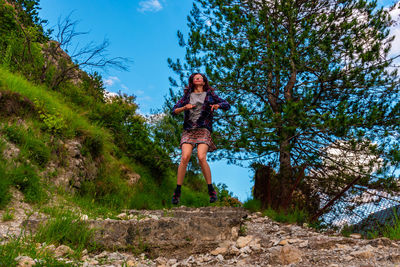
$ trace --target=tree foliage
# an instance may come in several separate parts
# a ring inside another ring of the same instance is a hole
[[[187,38],[178,31],[179,44],[186,49],[185,62],[169,60],[170,67],[178,74],[182,84],[190,73],[197,70],[204,71],[219,91],[232,105],[232,112],[217,116],[218,131],[221,137],[217,140],[224,149],[219,152],[219,158],[227,158],[236,163],[247,160],[271,166],[276,172],[276,178],[280,181],[277,189],[281,194],[275,197],[274,208],[279,208],[291,194],[300,169],[305,168],[306,177],[297,188],[315,188],[314,197],[319,197],[318,192],[326,186],[326,178],[315,175],[318,171],[323,171],[328,160],[329,168],[337,170],[335,178],[347,183],[360,176],[359,184],[367,184],[384,180],[386,185],[398,181],[391,171],[399,168],[399,81],[397,71],[391,67],[395,57],[388,57],[393,37],[389,36],[389,28],[393,22],[387,10],[377,8],[376,1],[345,0],[196,0],[188,20],[189,33]],[[367,164],[355,167],[338,158],[332,158],[327,149],[332,147],[353,155],[366,153],[373,156]],[[173,91],[166,106],[180,94]],[[334,195],[340,188],[327,189],[327,194]],[[380,165],[379,171],[372,172],[373,166]],[[178,86],[178,82],[172,79],[172,85]]]

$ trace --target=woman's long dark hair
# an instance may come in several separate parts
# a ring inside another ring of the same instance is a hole
[[[194,87],[193,80],[195,75],[200,74],[203,78],[204,84],[203,88],[205,92],[212,90],[211,91],[215,90],[211,87],[210,86],[207,78],[204,74],[200,73],[193,73],[189,78],[189,84],[184,90],[184,94],[190,93],[194,91]]]

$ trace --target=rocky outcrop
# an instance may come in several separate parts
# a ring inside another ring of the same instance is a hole
[[[209,207],[194,209],[186,208],[182,207],[164,211],[160,210],[156,211],[128,211],[126,216],[133,219],[125,220],[96,220],[88,221],[91,227],[96,229],[95,242],[107,249],[112,249],[145,246],[148,251],[154,256],[166,255],[180,257],[184,257],[193,254],[201,253],[213,250],[217,247],[219,243],[226,241],[235,241],[238,237],[243,218],[247,216],[247,212],[243,209],[233,208]]]
[[[98,169],[94,161],[83,156],[81,152],[82,146],[81,142],[78,140],[69,140],[63,141],[59,140],[58,147],[58,153],[62,155],[59,156],[58,162],[50,162],[43,176],[50,176],[53,172],[58,174],[52,178],[52,182],[57,186],[63,187],[67,190],[72,190],[80,188],[83,181],[92,181],[97,177]]]
[[[247,214],[246,210],[235,208],[209,207],[196,209],[182,207],[169,210],[145,211],[129,210],[119,215],[117,220],[106,219],[88,220],[86,216],[82,217],[96,230],[94,242],[102,246],[104,250],[82,253],[82,257],[77,265],[82,266],[188,266],[325,266],[333,267],[346,266],[400,266],[400,242],[382,238],[369,240],[360,238],[360,234],[345,237],[333,232],[329,234],[318,232],[311,228],[275,222],[259,213]],[[68,248],[62,245],[57,247],[47,244],[36,244],[46,250],[57,251],[58,259],[73,264],[74,260],[69,255],[73,252]],[[24,255],[20,255],[17,262],[29,261]],[[30,218],[30,222],[40,222],[38,218]],[[6,224],[11,226],[10,221]]]

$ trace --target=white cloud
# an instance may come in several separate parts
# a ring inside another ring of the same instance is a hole
[[[143,13],[148,11],[149,12],[157,12],[163,9],[163,7],[160,2],[159,0],[146,0],[139,2],[140,9],[139,7],[138,10],[138,11]]]
[[[144,91],[140,90],[136,90],[135,93],[135,94],[139,96],[140,95],[144,95]]]
[[[118,77],[112,76],[108,77],[108,78],[103,80],[104,84],[107,86],[112,86],[115,82],[119,82],[120,81]]]

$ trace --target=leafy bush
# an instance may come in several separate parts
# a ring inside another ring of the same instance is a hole
[[[216,190],[217,192],[218,200],[217,204],[223,206],[235,207],[239,207],[243,205],[242,204],[237,198],[233,197],[233,193],[228,191],[227,189],[227,185],[222,183],[219,183],[217,186]]]
[[[262,210],[261,206],[262,207],[261,201],[256,199],[248,199],[243,203],[243,207],[251,212],[255,212],[260,211]]]
[[[61,135],[67,127],[66,123],[61,113],[54,108],[53,108],[51,112],[47,111],[45,107],[43,102],[35,98],[34,103],[36,107],[37,107],[40,119],[44,122],[45,130],[49,131],[51,134],[56,135]]]

